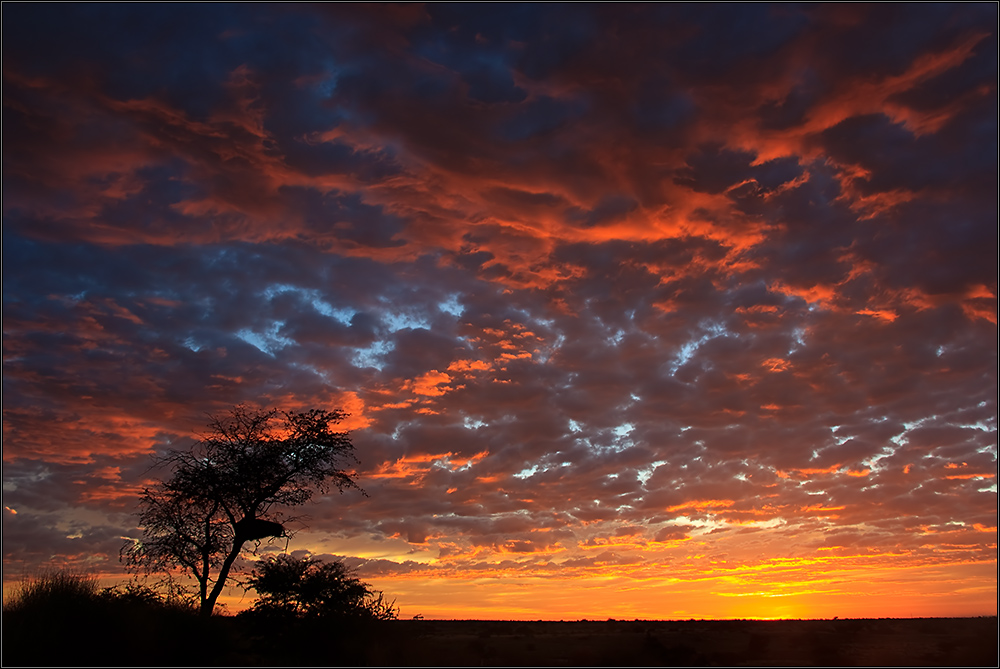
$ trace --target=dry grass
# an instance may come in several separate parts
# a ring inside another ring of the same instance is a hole
[[[16,585],[3,603],[3,613],[18,615],[34,612],[51,612],[68,606],[72,607],[85,606],[99,599],[98,581],[93,577],[63,572],[51,574],[27,578]]]

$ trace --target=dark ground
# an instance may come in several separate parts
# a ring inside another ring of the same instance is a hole
[[[367,656],[370,663],[387,665],[602,666],[997,666],[997,617],[964,619],[906,619],[811,621],[549,622],[397,621],[387,631],[384,642]]]
[[[218,616],[208,620],[179,615],[147,617],[133,614],[109,617],[69,615],[60,621],[49,615],[45,622],[4,615],[3,666],[167,666],[614,666],[998,666],[997,617],[937,619],[863,619],[800,621],[628,621],[574,622],[405,620],[367,623],[326,621],[268,622]]]

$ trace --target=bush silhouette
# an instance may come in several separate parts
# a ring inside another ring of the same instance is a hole
[[[64,572],[28,577],[15,587],[3,605],[3,664],[24,666],[167,665],[211,663],[219,659],[226,646],[226,629],[199,617],[196,609],[181,602],[162,598],[155,591],[137,584],[101,589],[95,577]]]
[[[398,618],[398,611],[392,602],[387,602],[382,592],[376,590],[353,575],[350,569],[340,561],[324,562],[310,558],[299,559],[287,554],[266,557],[258,562],[247,582],[249,588],[257,591],[259,598],[250,611],[250,615],[278,618],[330,618],[372,620],[390,620]]]

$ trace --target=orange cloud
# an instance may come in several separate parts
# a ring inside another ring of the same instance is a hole
[[[404,388],[408,388],[415,394],[432,397],[444,395],[452,389],[439,387],[451,381],[451,377],[446,373],[435,370],[430,370],[415,379],[411,382],[404,383]]]
[[[887,322],[892,322],[896,320],[898,316],[895,312],[888,310],[880,310],[864,309],[854,312],[860,315],[865,315],[872,316],[880,320],[883,320]]]
[[[458,360],[451,362],[447,369],[449,371],[458,372],[487,371],[491,369],[491,365],[485,361],[477,360]]]
[[[665,508],[665,512],[673,512],[685,510],[706,511],[706,510],[732,507],[736,503],[732,500],[720,499],[708,499],[704,500],[695,500]]]
[[[788,370],[791,364],[787,360],[779,358],[770,358],[761,362],[761,366],[766,368],[771,372],[780,372]]]

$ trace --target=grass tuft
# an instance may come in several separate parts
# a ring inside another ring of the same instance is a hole
[[[67,607],[77,607],[94,603],[99,599],[97,579],[91,576],[62,572],[26,578],[12,590],[7,600],[3,604],[3,613],[8,614],[21,614],[53,612],[63,610]]]

